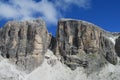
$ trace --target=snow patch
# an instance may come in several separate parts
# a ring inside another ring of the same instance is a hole
[[[115,42],[117,42],[115,40],[119,37],[109,37],[109,38],[112,42],[115,46]]]
[[[66,66],[61,63],[61,62],[57,60],[57,57],[53,55],[53,54],[49,49],[45,56],[47,56],[48,57],[49,55],[49,60],[48,58],[44,60],[44,63],[39,67],[27,76],[25,80],[41,80],[39,79],[44,80],[86,80],[86,76],[82,71],[84,70],[81,68],[79,68],[74,71],[73,71]],[[55,65],[51,66],[48,62],[50,60],[56,60]]]
[[[3,57],[0,61],[0,80],[24,80],[26,74],[16,69],[15,65],[9,63],[9,62],[7,59],[3,59]]]
[[[0,58],[0,80],[119,80],[120,78],[120,60],[119,63],[117,65],[107,64],[106,66],[102,68],[100,72],[94,72],[89,75],[88,76],[85,72],[85,69],[81,67],[80,67],[75,70],[74,71],[69,68],[58,60],[58,58],[54,55],[52,51],[48,50],[46,54],[45,53],[45,58],[43,64],[30,73],[28,74],[27,74],[16,69],[16,66],[10,63],[9,60],[5,59],[1,57]]]

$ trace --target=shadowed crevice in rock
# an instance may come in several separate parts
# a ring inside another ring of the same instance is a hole
[[[50,34],[50,43],[48,48],[53,51],[54,51],[54,50],[56,43],[56,39],[53,35],[52,37],[52,34]]]

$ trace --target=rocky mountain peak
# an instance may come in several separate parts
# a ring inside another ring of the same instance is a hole
[[[11,21],[6,24],[3,28],[0,28],[0,53],[2,57],[10,61],[16,65],[17,65],[18,70],[23,70],[28,73],[34,73],[38,73],[36,69],[35,72],[34,71],[34,69],[38,68],[38,70],[42,68],[42,69],[51,68],[48,70],[52,71],[52,69],[57,69],[62,70],[65,75],[69,75],[64,71],[68,70],[71,74],[76,75],[73,73],[77,71],[76,70],[80,69],[85,71],[85,74],[91,74],[95,72],[99,73],[105,66],[109,64],[114,66],[118,64],[119,60],[118,59],[118,55],[120,58],[120,33],[113,33],[106,31],[95,25],[91,23],[82,20],[66,19],[62,19],[58,21],[58,25],[57,32],[55,37],[47,31],[47,29],[44,21],[40,19],[35,19],[37,20],[25,21],[21,21],[23,22],[17,21]],[[95,78],[90,80],[99,80]],[[45,62],[42,67],[41,66],[42,62],[43,63]],[[43,70],[43,74],[44,74],[48,71],[44,72]],[[79,72],[78,70],[76,74],[80,73]],[[51,56],[55,56],[52,59]],[[59,71],[56,72],[59,73]]]
[[[95,70],[98,66],[100,67],[109,62],[114,65],[117,64],[117,55],[116,55],[114,47],[115,47],[113,43],[110,39],[109,37],[113,35],[112,34],[102,29],[91,23],[83,21],[70,19],[63,19],[58,22],[58,27],[56,39],[55,54],[60,57],[60,60],[65,64],[69,66],[73,70],[80,66],[87,67],[94,67]]]
[[[13,62],[17,64],[21,69],[31,71],[35,68],[39,66],[43,61],[44,55],[46,51],[48,46],[49,34],[46,28],[45,23],[43,20],[37,19],[38,20],[26,21],[22,22],[16,21],[11,21],[6,24],[2,29],[1,27],[0,34],[0,48],[1,54],[2,56],[7,58],[10,59],[14,60]]]

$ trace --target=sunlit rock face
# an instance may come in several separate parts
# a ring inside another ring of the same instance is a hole
[[[8,22],[0,31],[0,48],[1,54],[2,56],[7,58],[12,59],[12,61],[16,63],[22,70],[26,70],[30,72],[31,71],[41,64],[43,61],[44,55],[47,49],[49,42],[49,34],[46,28],[45,23],[45,22],[39,19],[31,21],[29,21],[20,22],[16,21]]]
[[[3,28],[0,28],[0,80],[54,80],[119,80],[120,68],[120,33],[114,33],[108,32],[93,24],[85,21],[69,19],[62,19],[58,21],[58,27],[57,31],[56,36],[52,36],[54,35],[48,33],[46,26],[44,21],[40,19],[35,19],[37,20],[25,21],[21,22],[17,21],[11,21],[6,24]]]
[[[57,56],[60,56],[61,61],[67,65],[73,70],[80,66],[86,67],[98,70],[99,68],[97,67],[101,67],[108,62],[109,62],[115,65],[117,62],[117,56],[115,52],[114,45],[110,39],[109,40],[109,36],[112,36],[112,34],[103,30],[95,25],[92,24],[84,21],[74,20],[66,20],[62,19],[64,20],[59,20],[58,24],[58,28],[57,32],[56,41],[55,52]]]

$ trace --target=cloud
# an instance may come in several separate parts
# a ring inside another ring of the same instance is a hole
[[[23,20],[34,19],[37,14],[37,18],[39,16],[46,20],[47,22],[52,24],[56,23],[57,19],[61,17],[62,16],[64,16],[60,13],[62,12],[65,12],[67,9],[71,7],[71,5],[75,5],[80,8],[85,8],[89,7],[90,1],[91,0],[43,0],[36,2],[38,1],[32,0],[7,0],[6,2],[3,0],[1,0],[0,3],[0,19],[12,19]]]

